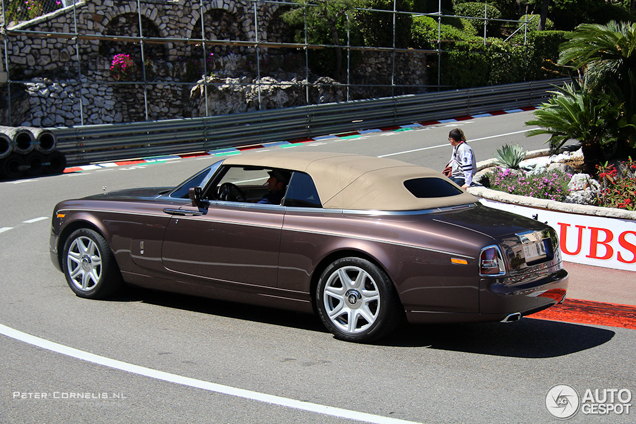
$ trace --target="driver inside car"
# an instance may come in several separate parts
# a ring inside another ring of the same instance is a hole
[[[289,172],[277,169],[267,172],[271,176],[267,181],[269,192],[260,200],[256,203],[263,204],[273,204],[280,205],[285,193],[286,186],[289,182],[291,176]]]

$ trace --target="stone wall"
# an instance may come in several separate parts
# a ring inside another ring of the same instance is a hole
[[[258,41],[293,42],[292,33],[279,16],[290,6],[241,0],[205,0],[202,11],[198,0],[145,0],[141,5],[141,31],[136,1],[102,0],[86,0],[9,29],[39,31],[42,35],[9,33],[7,40],[10,80],[26,82],[11,85],[11,122],[8,122],[7,87],[0,83],[0,123],[17,126],[66,126],[182,118],[259,109],[256,58],[254,46],[222,43],[256,40],[258,27]],[[261,109],[269,109],[307,104],[303,83],[323,83],[311,90],[310,103],[346,101],[346,89],[330,86],[334,81],[304,71],[304,52],[291,49],[273,49],[261,48],[259,52]],[[362,55],[352,72],[352,84],[391,84],[392,53],[369,52]],[[426,58],[403,55],[396,59],[396,84],[426,84]],[[134,82],[115,82],[110,70],[113,55],[128,54],[135,64]],[[389,90],[356,89],[350,91],[351,100],[402,93]],[[213,85],[208,87],[208,109],[200,86],[204,69]],[[186,40],[202,38],[202,18],[205,39],[220,42],[216,45],[203,47]],[[143,43],[143,64],[141,45],[121,38],[142,36],[156,39]],[[75,12],[77,16],[79,39],[72,38]],[[102,35],[114,37],[108,40],[94,37]],[[255,26],[254,4],[259,24]]]

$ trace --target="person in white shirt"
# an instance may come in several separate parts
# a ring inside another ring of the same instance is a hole
[[[451,167],[451,174],[449,178],[464,189],[468,188],[472,184],[474,175],[476,171],[476,161],[473,149],[467,144],[466,139],[461,129],[454,129],[449,132],[449,141],[453,148],[451,159],[448,165]]]

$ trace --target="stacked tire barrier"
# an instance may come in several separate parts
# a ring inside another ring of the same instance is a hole
[[[57,174],[62,173],[66,166],[66,160],[65,155],[57,150],[57,140],[53,132],[42,128],[22,127],[8,127],[0,126],[0,178],[9,180],[37,176],[44,174]]]

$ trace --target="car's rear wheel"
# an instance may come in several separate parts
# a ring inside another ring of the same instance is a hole
[[[89,229],[78,229],[67,239],[63,251],[63,269],[68,284],[76,295],[85,298],[100,299],[115,293],[123,284],[120,272],[112,252],[106,240],[98,233]]]
[[[330,264],[322,274],[318,283],[316,293],[316,303],[319,315],[325,326],[339,339],[356,342],[369,342],[384,336],[395,328],[399,321],[400,313],[399,301],[392,283],[386,273],[371,262],[361,258],[353,257],[345,257],[337,260]]]

